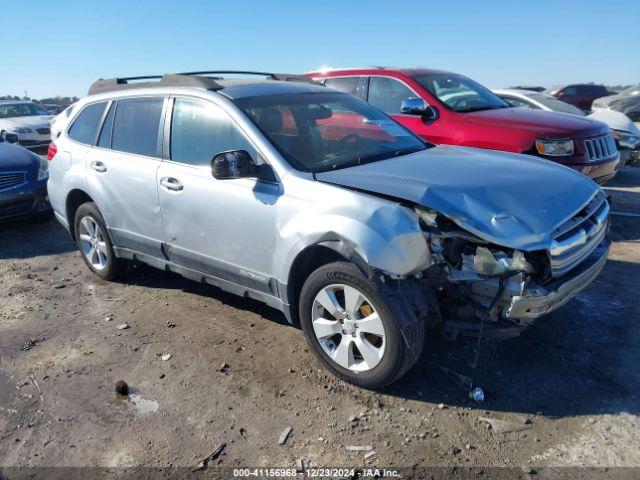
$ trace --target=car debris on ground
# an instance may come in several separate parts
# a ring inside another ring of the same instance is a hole
[[[367,452],[373,450],[373,446],[369,445],[347,445],[346,448],[349,451],[363,451]]]
[[[226,446],[225,441],[216,447],[209,455],[200,461],[198,465],[191,471],[194,472],[202,470],[207,468],[209,463],[217,458],[221,455],[224,450]]]
[[[531,422],[527,424],[528,423],[518,423],[484,417],[479,417],[478,419],[489,424],[494,432],[500,434],[524,430],[531,428],[532,426]]]
[[[439,368],[456,384],[466,391],[470,399],[477,403],[482,403],[485,398],[484,392],[482,388],[476,386],[474,389],[474,380],[469,377],[456,372],[446,367],[442,366]]]
[[[287,427],[281,434],[278,440],[278,444],[280,445],[284,445],[293,429],[291,428],[293,427]]]

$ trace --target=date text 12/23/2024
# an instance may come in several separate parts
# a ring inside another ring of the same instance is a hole
[[[360,478],[400,478],[400,471],[395,469],[390,469],[368,468],[363,469],[349,468],[305,468],[302,472],[292,468],[246,468],[244,469],[233,469],[233,477],[244,477],[249,478],[253,477],[276,478],[290,478],[302,474],[309,478],[355,478],[356,474]]]

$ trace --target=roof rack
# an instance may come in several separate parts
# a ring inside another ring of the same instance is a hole
[[[220,70],[216,71],[208,71],[186,72],[175,74],[153,75],[146,76],[124,77],[97,80],[90,87],[88,94],[92,95],[117,90],[122,90],[136,88],[179,86],[202,88],[215,91],[225,88],[215,81],[223,78],[210,76],[215,75],[234,74],[243,75],[255,75],[267,77],[269,80],[280,81],[295,81],[309,83],[317,83],[312,79],[303,75],[250,71]],[[140,82],[140,80],[160,80],[148,82],[149,81]]]
[[[252,71],[230,70],[215,70],[213,71],[201,71],[180,73],[179,75],[201,76],[206,75],[251,75],[264,76],[271,80],[282,81],[296,81],[308,83],[318,83],[310,78],[302,75],[293,74]]]
[[[178,86],[202,88],[210,90],[219,90],[224,88],[213,79],[206,77],[175,74],[166,74],[162,75],[139,76],[133,77],[122,77],[106,79],[99,79],[92,84],[87,95],[91,95],[118,90],[123,90],[135,88]],[[138,82],[141,80],[160,80],[149,82]]]

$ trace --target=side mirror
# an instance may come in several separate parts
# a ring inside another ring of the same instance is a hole
[[[259,170],[248,152],[244,150],[237,150],[219,153],[212,158],[212,174],[214,178],[219,179],[254,178],[257,178]]]
[[[19,139],[19,137],[17,134],[8,132],[4,131],[6,132],[2,132],[2,136],[1,140],[10,143],[14,144],[18,143]]]
[[[434,120],[438,117],[438,113],[436,109],[428,104],[424,99],[416,97],[412,97],[402,101],[401,106],[401,113],[411,115],[419,115],[426,121],[430,121]]]

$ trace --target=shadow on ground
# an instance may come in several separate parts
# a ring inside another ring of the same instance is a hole
[[[603,188],[612,198],[611,207],[612,205],[612,211],[617,212],[640,214],[640,210],[637,205],[640,205],[640,193],[637,187],[640,187],[640,168],[634,168],[628,167],[620,172],[610,181],[605,184]],[[635,221],[640,220],[636,216]]]
[[[52,214],[43,214],[29,218],[0,222],[0,259],[23,259],[64,253],[73,251],[77,248],[68,233],[55,219]]]
[[[427,342],[421,359],[405,378],[386,392],[393,395],[431,402],[508,412],[537,413],[552,417],[561,417],[602,413],[630,412],[637,415],[640,411],[640,401],[637,394],[640,388],[640,374],[637,368],[640,358],[639,309],[635,286],[629,283],[629,278],[640,278],[640,264],[609,260],[600,277],[589,287],[561,309],[541,319],[519,337],[501,342],[482,341],[480,364],[474,369],[469,367],[476,345],[476,339],[465,339],[454,344],[434,337]],[[466,397],[466,393],[439,369],[441,365],[473,378],[486,391],[485,404],[475,404]]]
[[[610,259],[599,278],[575,299],[558,311],[540,320],[519,337],[501,342],[482,341],[480,362],[475,370],[469,367],[476,345],[475,339],[462,339],[455,343],[446,342],[435,332],[430,334],[420,360],[402,380],[385,390],[387,394],[420,401],[507,412],[538,413],[552,417],[621,412],[640,414],[640,373],[637,367],[640,362],[640,312],[637,287],[630,279],[640,278],[640,264]],[[0,225],[0,259],[15,258],[29,258],[75,251],[75,246],[64,229],[50,216]],[[213,287],[196,283],[174,274],[139,265],[124,279],[124,283],[150,288],[175,289],[214,299],[234,308],[251,311],[285,328],[288,324],[281,313],[256,301],[235,296]],[[486,392],[486,403],[476,404],[468,399],[466,393],[440,370],[441,365],[473,378]],[[613,233],[639,238],[640,221],[619,229],[615,219]]]

